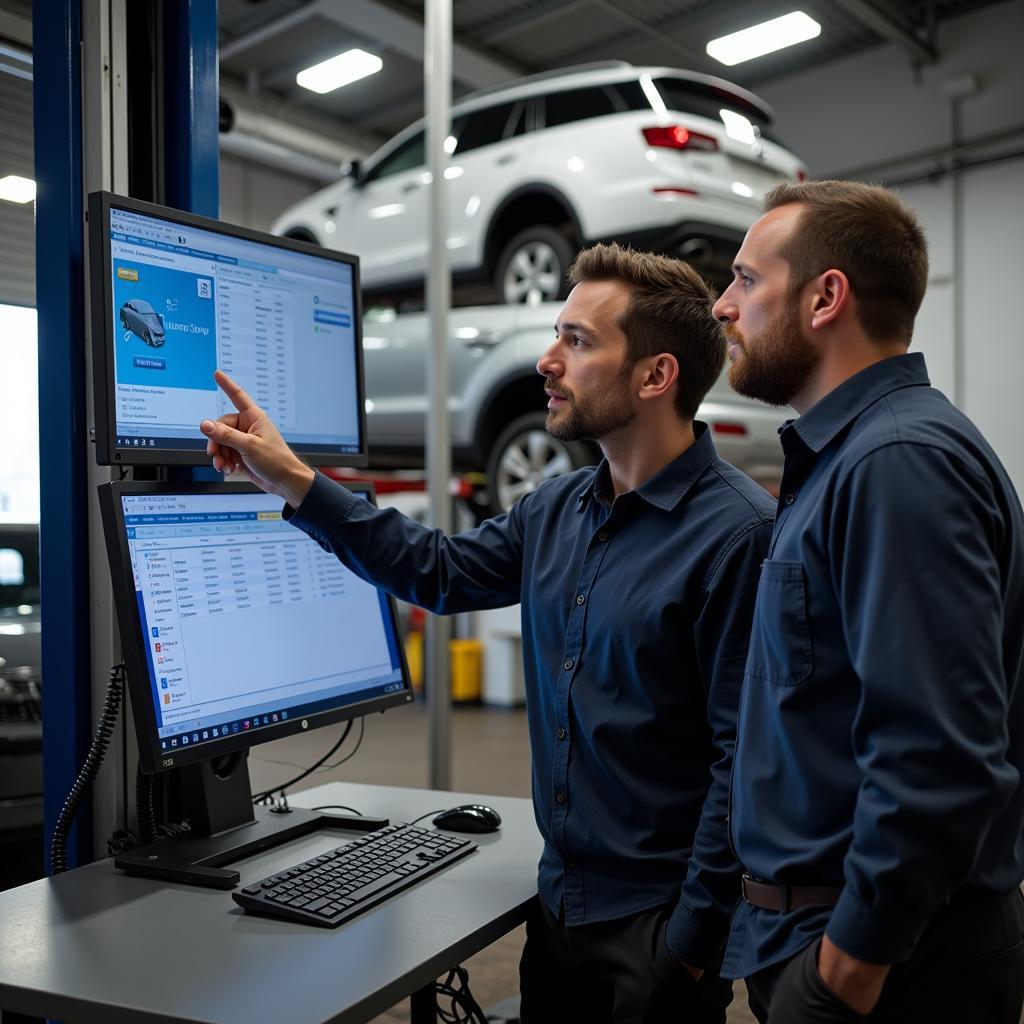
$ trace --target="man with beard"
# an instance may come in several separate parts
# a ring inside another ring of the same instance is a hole
[[[716,973],[739,885],[738,866],[728,848],[724,823],[735,721],[758,568],[766,554],[773,504],[764,491],[716,456],[708,428],[692,418],[724,365],[725,341],[711,313],[713,296],[695,272],[681,261],[599,245],[579,255],[570,274],[574,288],[559,316],[553,343],[537,364],[548,398],[548,429],[556,438],[596,438],[605,457],[601,465],[549,480],[506,514],[451,538],[388,510],[377,510],[312,470],[291,453],[263,412],[223,374],[217,380],[240,412],[201,425],[216,469],[244,471],[258,486],[287,500],[289,520],[335,552],[356,574],[408,601],[442,614],[520,603],[536,820],[545,842],[539,870],[540,900],[531,914],[521,967],[522,1021],[723,1024],[732,986]]]
[[[823,181],[776,188],[765,199],[766,214],[750,229],[734,263],[734,281],[714,306],[729,341],[730,382],[741,394],[795,408],[801,415],[781,428],[785,467],[770,554],[762,568],[741,704],[729,819],[733,846],[746,871],[722,972],[746,978],[757,1019],[777,1024],[865,1020],[901,1024],[1017,1024],[1024,999],[1024,916],[1019,885],[1024,874],[1024,523],[1020,503],[1002,466],[975,426],[928,383],[923,356],[906,353],[927,280],[926,242],[914,215],[886,189],[851,183]]]

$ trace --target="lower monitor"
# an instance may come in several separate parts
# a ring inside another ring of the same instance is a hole
[[[323,825],[323,820],[305,811],[278,816],[253,807],[246,760],[248,747],[412,701],[393,600],[360,578],[282,517],[283,501],[247,485],[119,482],[100,486],[100,502],[142,768],[150,773],[181,767],[191,829],[184,837],[121,856],[118,865],[136,873],[226,888],[237,882],[237,873],[222,868],[229,861]],[[352,489],[372,501],[372,488],[357,484]],[[373,819],[359,822],[356,827],[375,827]]]

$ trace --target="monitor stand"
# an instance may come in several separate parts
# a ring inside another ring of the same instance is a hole
[[[181,768],[185,805],[191,825],[190,831],[117,855],[114,865],[129,874],[198,886],[227,890],[239,884],[239,872],[223,865],[325,828],[371,831],[387,826],[389,819],[376,817],[328,815],[304,809],[288,809],[284,813],[253,805],[247,762],[248,754],[247,750],[218,759]]]

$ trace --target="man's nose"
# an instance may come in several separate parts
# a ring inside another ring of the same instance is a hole
[[[712,310],[712,314],[716,320],[722,323],[731,323],[736,321],[738,317],[738,311],[731,297],[731,285],[718,299],[714,304]]]
[[[560,375],[560,365],[556,357],[557,341],[549,347],[549,348],[538,360],[536,364],[536,369],[539,374],[545,377],[555,377]]]

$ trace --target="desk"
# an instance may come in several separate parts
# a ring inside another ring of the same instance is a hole
[[[296,794],[295,805],[342,804],[396,821],[408,821],[426,812],[467,802],[484,802],[498,809],[504,821],[500,832],[472,837],[480,850],[339,928],[330,930],[245,914],[226,893],[124,876],[107,860],[0,893],[0,1009],[80,1024],[351,1024],[364,1022],[429,985],[433,980],[523,922],[536,888],[536,867],[541,849],[530,800],[339,783]],[[354,833],[328,830],[237,862],[244,885],[336,846]]]

